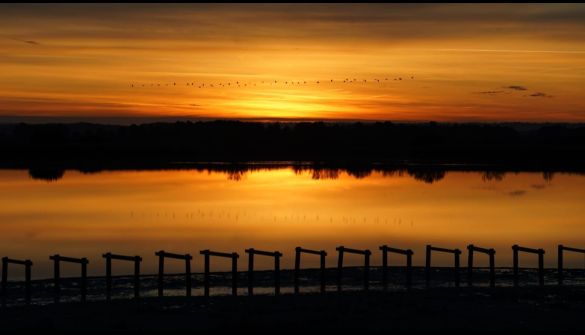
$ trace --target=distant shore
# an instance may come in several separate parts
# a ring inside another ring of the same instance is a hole
[[[273,122],[210,121],[184,122],[131,125],[105,125],[85,123],[49,124],[0,124],[0,167],[9,168],[51,167],[65,169],[93,170],[123,168],[184,166],[194,162],[210,162],[228,164],[235,166],[253,162],[288,162],[308,164],[319,167],[365,169],[375,167],[477,167],[496,170],[585,171],[585,124],[551,124],[409,123],[375,122],[368,123],[304,122],[289,123]]]
[[[54,305],[9,308],[0,313],[0,326],[3,331],[14,330],[199,330],[270,330],[282,332],[327,330],[349,331],[356,330],[464,330],[472,331],[485,330],[585,330],[585,323],[581,322],[585,311],[585,289],[572,287],[518,288],[499,288],[493,291],[485,288],[436,288],[428,290],[413,290],[409,292],[351,292],[322,294],[240,297],[214,297],[207,300],[202,297],[185,298],[181,297],[144,298],[139,301],[125,300],[115,300],[111,302],[65,303]]]

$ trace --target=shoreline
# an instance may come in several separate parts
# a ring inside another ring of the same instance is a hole
[[[563,124],[535,124],[518,127],[508,124],[461,124],[435,123],[403,124],[388,122],[360,123],[303,122],[299,123],[222,121],[160,123],[120,126],[84,123],[66,124],[0,124],[0,148],[4,154],[0,158],[0,166],[51,166],[65,168],[84,167],[88,170],[117,166],[161,166],[182,162],[219,162],[240,164],[244,162],[310,162],[316,166],[346,168],[362,168],[378,164],[401,167],[444,165],[484,166],[499,169],[585,170],[585,124],[570,126]]]
[[[481,288],[437,288],[404,292],[348,292],[338,293],[242,297],[189,297],[142,298],[138,301],[128,300],[114,300],[110,302],[65,303],[42,306],[19,307],[4,309],[0,315],[3,330],[216,330],[283,330],[287,331],[310,330],[434,330],[439,329],[448,330],[585,330],[582,316],[585,311],[585,288],[566,287],[534,287],[485,289]]]
[[[564,269],[564,285],[558,285],[557,268],[544,268],[544,286],[539,286],[537,269],[523,266],[519,271],[519,290],[546,289],[564,289],[568,287],[585,290],[585,270],[572,268]],[[406,274],[406,266],[388,266],[387,289],[384,289],[382,266],[372,266],[369,272],[369,291],[375,293],[395,293],[407,291]],[[432,268],[432,275],[428,287],[425,278],[425,267],[415,266],[412,269],[412,281],[411,290],[456,289],[454,268],[437,266]],[[54,292],[54,281],[51,277],[31,280],[31,306],[47,306],[53,304]],[[472,286],[468,286],[467,267],[461,267],[459,273],[459,289],[465,290],[474,289],[482,290],[489,288],[489,269],[485,267],[474,267]],[[210,296],[214,298],[231,297],[232,281],[231,272],[210,272]],[[343,268],[342,293],[361,292],[364,286],[364,267],[348,266]],[[134,288],[134,275],[118,275],[112,277],[112,299],[132,301]],[[274,270],[254,270],[254,296],[274,296]],[[164,275],[164,298],[175,298],[180,299],[185,296],[185,273],[169,273]],[[69,303],[80,301],[80,277],[60,277],[60,301]],[[106,276],[87,276],[87,302],[98,303],[106,301]],[[320,289],[320,270],[316,268],[306,268],[300,270],[299,288],[301,293],[318,293]],[[21,280],[8,280],[7,307],[16,308],[25,305],[25,282]],[[140,298],[151,299],[157,297],[158,281],[158,274],[140,274]],[[512,267],[497,267],[495,271],[495,290],[506,290],[514,287]],[[294,294],[294,269],[280,269],[280,290],[282,295]],[[199,272],[191,272],[192,298],[204,298],[204,274]],[[326,294],[337,294],[337,268],[327,268],[325,274]],[[248,297],[248,271],[238,271],[237,290],[238,297]]]

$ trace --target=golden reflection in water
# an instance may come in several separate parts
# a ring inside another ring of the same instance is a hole
[[[414,250],[414,265],[424,265],[424,244],[464,249],[468,243],[496,248],[496,266],[510,266],[512,257],[511,244],[546,249],[545,266],[556,265],[556,245],[560,243],[578,247],[585,247],[585,176],[556,174],[552,180],[544,180],[541,173],[509,173],[501,180],[487,180],[475,172],[450,172],[440,181],[425,183],[405,174],[389,176],[376,172],[364,178],[356,178],[340,171],[336,179],[313,179],[310,171],[295,173],[290,167],[245,173],[238,181],[223,173],[188,170],[144,171],[111,171],[92,174],[67,171],[62,179],[52,182],[31,179],[25,170],[0,170],[0,256],[33,259],[33,278],[43,278],[51,276],[50,254],[90,258],[89,275],[103,275],[105,266],[101,255],[107,251],[142,256],[144,273],[156,273],[155,251],[161,249],[173,252],[194,254],[194,271],[202,271],[202,259],[198,250],[237,251],[240,255],[239,270],[246,270],[247,260],[244,249],[249,247],[283,251],[283,268],[293,267],[295,246],[328,250],[327,266],[336,265],[335,247],[341,245],[357,248],[370,248],[373,252],[372,265],[379,265],[381,257],[377,247],[383,244]],[[584,267],[583,256],[569,255],[566,260],[567,266]],[[451,265],[449,255],[433,255],[433,265]],[[213,270],[228,270],[228,260],[212,259]],[[522,265],[535,266],[537,257],[521,255]],[[114,273],[130,272],[130,264],[116,263]],[[269,269],[273,260],[258,258],[258,269]],[[66,275],[78,275],[78,267],[65,265],[62,272]],[[171,272],[180,272],[183,263],[170,261],[168,267]],[[317,266],[319,259],[308,257],[303,260],[303,266]],[[348,256],[347,263],[357,265],[362,261],[356,256]],[[402,260],[392,254],[390,264],[402,264]],[[478,266],[487,266],[487,260],[480,256]],[[18,269],[11,276],[20,276]]]

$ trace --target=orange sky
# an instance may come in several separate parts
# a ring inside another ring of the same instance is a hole
[[[109,4],[16,5],[2,4],[0,8],[0,120],[26,116],[58,117],[163,117],[335,119],[474,121],[585,121],[585,4],[493,4],[489,5],[401,4],[254,5],[164,4],[123,5]],[[346,78],[358,80],[343,83]]]

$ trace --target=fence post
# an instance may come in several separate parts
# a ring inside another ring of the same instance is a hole
[[[158,286],[158,296],[161,297],[163,296],[164,274],[164,258],[168,257],[169,258],[177,259],[185,261],[185,276],[186,296],[189,297],[191,296],[191,280],[192,282],[191,273],[191,263],[190,263],[193,258],[190,254],[179,254],[166,252],[163,250],[158,251],[154,254],[159,257],[159,263]]]
[[[283,254],[278,251],[268,251],[258,250],[252,248],[248,249],[245,249],[245,252],[249,254],[249,270],[248,268],[249,275],[248,292],[250,296],[253,295],[253,279],[254,259],[254,255],[256,254],[264,256],[274,257],[274,271],[275,275],[274,280],[275,290],[275,294],[277,297],[280,293],[280,258]]]
[[[544,255],[545,251],[542,249],[536,249],[518,246],[517,245],[512,246],[514,253],[514,286],[517,287],[519,282],[518,273],[519,272],[518,268],[518,252],[521,251],[538,255],[538,269],[539,285],[544,287]]]
[[[7,286],[8,284],[8,257],[3,257],[2,260],[2,307],[6,307],[6,294],[8,294]]]
[[[366,292],[369,288],[369,276],[370,262],[370,258],[371,252],[368,250],[366,250],[365,255],[364,277],[364,290],[366,290]]]
[[[280,256],[281,256],[278,252],[277,254],[276,252],[274,262],[275,260],[275,295],[277,295],[277,297],[280,293]]]
[[[213,251],[207,249],[205,250],[201,250],[199,254],[204,255],[204,296],[207,300],[210,295],[210,281],[211,273],[210,269],[211,265],[211,256],[227,258],[231,259],[231,263],[232,289],[232,296],[237,296],[237,281],[238,277],[237,268],[237,260],[239,256],[238,254],[234,252],[230,253]]]
[[[248,295],[251,296],[253,295],[253,284],[254,274],[253,270],[254,266],[254,255],[253,248],[250,248],[248,266]]]
[[[563,245],[558,245],[558,285],[562,285],[563,283]]]
[[[3,256],[2,261],[2,280],[1,285],[2,303],[2,307],[6,306],[7,286],[7,280],[8,262],[8,258]]]
[[[382,275],[383,280],[384,290],[387,290],[388,286],[388,254],[390,252],[406,256],[406,284],[407,290],[410,289],[411,282],[411,278],[412,256],[413,253],[411,249],[400,249],[388,247],[387,245],[383,245],[378,248],[382,251],[382,265],[383,277]]]
[[[25,301],[26,305],[30,305],[31,301],[31,273],[32,261],[26,259],[25,264]]]
[[[104,255],[106,259],[106,300],[109,301],[111,300],[112,280],[111,275],[112,277],[112,267],[111,252],[110,254],[109,252]]]
[[[460,256],[461,252],[459,249],[455,249],[455,286],[458,287],[460,286]]]
[[[112,261],[117,260],[130,261],[134,263],[134,272],[133,276],[134,290],[134,298],[138,300],[140,293],[140,263],[143,259],[139,256],[130,256],[114,254],[107,252],[101,256],[106,259],[106,300],[111,302],[111,295],[113,283],[112,272]]]
[[[234,297],[237,296],[237,292],[238,274],[237,268],[238,254],[234,252],[233,252],[232,255],[232,294]]]
[[[209,253],[205,253],[204,256],[204,295],[207,299],[209,297],[209,293],[210,291],[209,287],[210,283],[209,281],[210,273],[210,257]]]
[[[300,276],[300,266],[301,248],[296,246],[295,251],[295,259],[294,280],[294,292],[295,294],[299,294]]]
[[[186,255],[185,261],[186,269],[186,293],[187,297],[190,297],[191,295],[192,286],[191,283],[192,282],[191,277],[191,265],[190,261],[192,256]]]
[[[428,245],[427,244],[426,251],[426,264],[425,268],[426,276],[426,286],[428,287],[430,286],[431,262],[431,255],[432,251],[442,252],[449,253],[454,255],[454,276],[455,286],[459,288],[460,282],[460,260],[461,250],[456,248],[454,249],[450,249]]]
[[[140,267],[141,257],[135,255],[134,260],[134,296],[137,300],[140,296]]]
[[[338,292],[341,292],[342,281],[343,261],[343,246],[340,246],[338,249],[339,253],[338,258],[338,262],[337,281],[337,288]]]
[[[517,245],[513,245],[512,247],[513,251],[513,282],[515,287],[518,287],[519,283],[519,277],[518,279],[519,274],[518,263],[518,247]]]
[[[325,250],[318,250],[304,249],[301,247],[295,247],[295,258],[294,281],[294,290],[295,294],[299,294],[300,290],[301,256],[304,253],[315,255],[318,255],[320,259],[320,289],[321,293],[324,293],[326,289],[325,285],[326,277],[325,258],[327,254]]]
[[[164,253],[160,252],[162,253],[159,253],[159,266],[158,285],[158,297],[163,297],[163,293],[164,275]]]
[[[86,258],[82,258],[81,261],[81,300],[82,302],[86,302],[87,287],[87,267],[88,261]]]
[[[388,289],[388,263],[387,246],[385,245],[381,247],[382,251],[382,279],[384,291]]]
[[[54,301],[55,303],[59,303],[60,299],[60,256],[55,254],[54,259],[54,292],[55,296],[54,297]]]
[[[23,265],[25,268],[25,304],[30,306],[31,298],[31,271],[32,261],[28,260],[19,260],[11,259],[7,257],[2,257],[2,269],[1,288],[0,293],[1,297],[1,308],[6,306],[8,292],[7,288],[8,284],[8,268],[9,264]]]
[[[321,281],[321,293],[325,293],[326,289],[326,253],[325,251],[321,251],[320,253],[320,257]]]
[[[407,290],[410,290],[412,285],[412,257],[413,253],[412,250],[408,249],[407,252],[407,261],[406,278]]]
[[[337,280],[338,292],[340,292],[342,284],[343,256],[345,252],[353,254],[358,254],[364,256],[364,289],[367,290],[369,289],[369,276],[370,258],[371,252],[369,249],[363,250],[348,248],[343,247],[345,246],[340,246],[335,249],[339,252],[338,265],[338,276]]]
[[[495,251],[494,249],[490,249],[489,259],[490,273],[490,286],[491,288],[495,288]]]
[[[468,286],[472,286],[473,263],[473,252],[474,252],[472,243],[467,247],[468,249],[468,268],[467,278]]]
[[[81,282],[80,286],[81,294],[81,301],[85,302],[86,298],[87,284],[87,266],[88,262],[87,258],[74,258],[61,256],[58,254],[49,257],[49,259],[54,261],[54,287],[55,293],[54,300],[57,304],[60,300],[60,263],[61,261],[74,263],[81,264]]]
[[[473,284],[473,271],[474,253],[477,252],[487,254],[489,257],[489,277],[490,287],[493,288],[495,287],[495,250],[492,248],[486,249],[488,248],[483,248],[477,247],[472,244],[467,246],[468,252],[468,285],[470,288]]]
[[[430,285],[430,280],[431,260],[431,247],[432,246],[428,245],[426,247],[426,255],[425,274],[426,286],[429,287]]]
[[[540,286],[544,286],[544,260],[543,262],[544,256],[544,250],[542,249],[538,249],[538,253],[539,273],[539,284]]]

